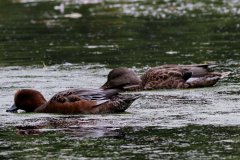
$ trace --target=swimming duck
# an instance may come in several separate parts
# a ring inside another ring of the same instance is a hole
[[[29,89],[23,89],[16,92],[14,99],[14,105],[9,109],[5,111],[10,112],[15,111],[19,109],[25,110],[27,112],[51,113],[77,113],[94,114],[103,113],[122,112],[126,110],[132,103],[135,99],[139,98],[139,95],[122,95],[117,93],[121,90],[119,89],[73,89],[67,90],[60,92],[55,95],[47,102],[41,93],[35,90]]]
[[[210,70],[217,65],[201,64],[203,65],[167,65],[159,66],[146,70],[139,78],[136,73],[131,70],[122,67],[120,68],[116,68],[109,72],[107,81],[101,88],[105,89],[108,88],[121,88],[125,90],[143,90],[166,89],[179,89],[192,88],[207,87],[215,85],[220,78],[227,76],[231,72],[218,73]]]

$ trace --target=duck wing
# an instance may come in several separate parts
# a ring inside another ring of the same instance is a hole
[[[82,89],[71,89],[59,92],[55,95],[54,95],[50,101],[53,101],[61,103],[68,102],[73,102],[82,100],[93,101],[97,101],[97,105],[101,104],[105,102],[109,101],[110,98],[115,95],[121,90],[119,89],[97,89],[86,88]]]
[[[92,114],[105,113],[120,112],[124,111],[130,106],[133,101],[140,97],[139,95],[122,95],[118,94],[118,93],[120,89],[72,89],[68,90],[62,91],[53,96],[47,103],[39,107],[34,111],[36,112],[53,113],[81,113]]]
[[[219,73],[217,72],[211,71],[211,67],[212,68],[218,65],[212,65],[205,64],[201,65],[169,65],[159,66],[149,69],[143,73],[141,77],[140,77],[142,81],[142,88],[145,89],[149,90],[154,89],[164,89],[183,88],[192,88],[205,87],[212,86],[217,83],[218,80],[228,75],[230,72]]]
[[[212,68],[218,66],[218,65],[201,64],[198,64],[194,65],[168,65],[158,66],[151,69],[154,70],[164,70],[164,69],[166,70],[179,72],[183,73],[188,72],[192,72],[192,77],[202,77],[206,75],[210,72],[212,72],[211,69]]]
[[[102,104],[98,106],[97,106],[90,111],[93,113],[107,113],[120,112],[124,112],[134,101],[140,97],[142,96],[140,95],[134,95],[122,94],[124,95],[119,94],[117,95],[112,97],[111,100],[106,103]]]

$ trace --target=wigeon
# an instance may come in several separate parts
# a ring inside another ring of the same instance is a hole
[[[14,101],[15,102],[13,106],[6,111],[11,112],[15,111],[19,109],[25,110],[27,112],[51,113],[61,113],[65,114],[69,113],[76,114],[78,113],[87,114],[110,113],[115,112],[123,112],[131,105],[133,101],[140,97],[139,95],[128,95],[124,94],[122,95],[117,93],[121,90],[119,89],[71,89],[60,92],[55,95],[47,102],[41,93],[35,90],[29,89],[22,89],[15,94]]]
[[[182,89],[191,88],[208,87],[212,86],[216,84],[220,78],[227,76],[231,72],[226,72],[220,73],[212,71],[210,69],[218,65],[211,65],[204,64],[200,65],[165,65],[156,67],[146,70],[139,78],[136,73],[131,70],[122,67],[120,68],[116,68],[109,72],[107,81],[101,88],[105,89],[110,88],[120,88],[126,90],[144,90],[167,89]]]

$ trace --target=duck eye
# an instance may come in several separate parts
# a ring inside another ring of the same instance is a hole
[[[24,96],[20,96],[19,99],[22,100],[26,99],[26,96],[22,95]]]
[[[21,96],[20,95],[19,100],[22,100],[24,98]]]

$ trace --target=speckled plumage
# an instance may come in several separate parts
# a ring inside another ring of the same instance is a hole
[[[40,92],[33,90],[29,89],[25,89],[17,92],[14,99],[15,103],[11,108],[6,111],[9,112],[14,111],[18,109],[22,109],[28,112],[51,113],[75,113],[73,114],[81,113],[94,114],[103,113],[122,112],[126,110],[132,103],[135,100],[140,97],[137,95],[121,95],[117,93],[121,90],[119,89],[72,89],[60,92],[55,95],[47,102],[44,98]]]
[[[149,69],[142,74],[140,78],[132,71],[128,69],[124,68],[116,68],[109,72],[108,78],[107,82],[100,88],[122,88],[125,90],[144,90],[165,89],[179,89],[192,88],[207,87],[215,85],[220,78],[226,76],[231,72],[226,72],[222,73],[214,72],[209,69],[217,65],[208,65],[202,64],[204,65],[168,65],[160,66]],[[196,80],[188,81],[192,78],[197,78]]]

